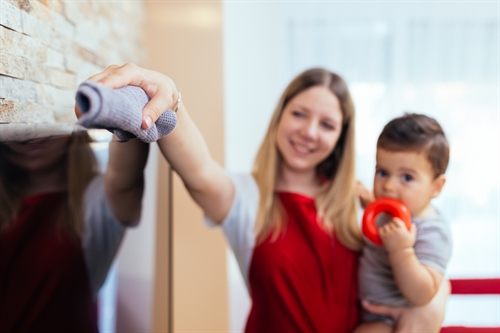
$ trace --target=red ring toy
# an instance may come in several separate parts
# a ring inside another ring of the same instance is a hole
[[[376,224],[376,219],[377,215],[383,212],[398,218],[400,218],[405,224],[409,231],[411,227],[411,216],[409,211],[403,203],[393,198],[379,198],[368,205],[365,209],[362,222],[362,232],[369,240],[378,245],[383,245],[381,238],[380,239],[378,228]]]

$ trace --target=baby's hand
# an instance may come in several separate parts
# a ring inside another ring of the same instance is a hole
[[[402,220],[398,218],[393,218],[393,219],[379,228],[379,235],[382,240],[384,248],[390,253],[411,247],[415,244],[416,238],[416,229],[413,223],[411,227],[409,231]]]

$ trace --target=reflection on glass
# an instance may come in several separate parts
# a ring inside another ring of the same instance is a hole
[[[2,332],[97,332],[96,295],[106,276],[126,229],[114,217],[106,201],[104,187],[104,177],[100,175],[97,161],[91,146],[91,138],[86,131],[76,131],[70,134],[40,137],[21,141],[0,141],[0,326]]]

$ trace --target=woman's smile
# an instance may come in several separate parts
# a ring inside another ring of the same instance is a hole
[[[290,140],[290,142],[292,146],[298,155],[302,156],[306,156],[315,152],[315,150],[311,148],[308,148],[308,146],[292,140]]]

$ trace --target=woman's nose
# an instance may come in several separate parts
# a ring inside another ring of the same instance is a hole
[[[304,137],[312,140],[317,138],[318,132],[318,126],[315,121],[311,121],[313,120],[309,121],[303,125],[301,132]]]

